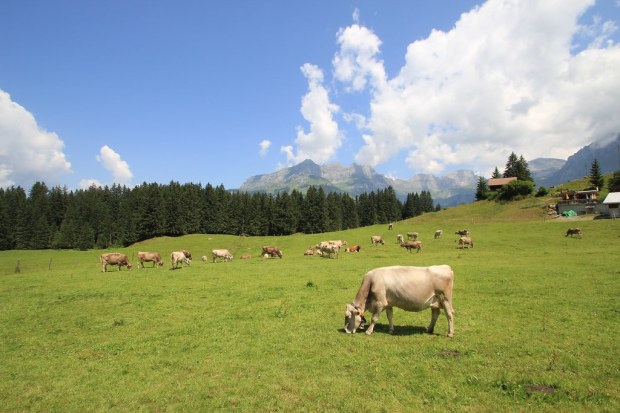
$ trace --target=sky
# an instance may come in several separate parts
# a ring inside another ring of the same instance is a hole
[[[436,0],[432,1],[386,0],[194,0],[0,0],[0,187],[20,186],[27,190],[37,181],[74,190],[95,185],[189,182],[237,189],[251,176],[271,173],[309,158],[319,164],[332,163],[369,165],[386,176],[405,180],[423,172],[439,176],[464,168],[489,178],[496,166],[502,171],[511,152],[530,160],[542,157],[565,159],[587,144],[613,139],[620,131],[620,0]]]

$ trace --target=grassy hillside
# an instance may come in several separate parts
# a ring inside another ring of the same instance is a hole
[[[166,257],[165,267],[103,272],[97,259],[103,251],[5,251],[0,253],[0,401],[3,411],[377,411],[406,412],[428,410],[465,411],[618,411],[620,407],[620,370],[616,355],[620,352],[619,292],[617,253],[620,248],[620,220],[591,220],[578,222],[585,232],[582,239],[563,236],[572,220],[543,218],[542,210],[551,199],[530,199],[510,204],[487,202],[465,205],[396,223],[393,231],[382,225],[335,233],[278,237],[242,237],[219,235],[197,235],[151,239],[122,250],[132,259],[139,250],[159,251]],[[372,268],[389,265],[426,265],[449,263],[455,271],[455,337],[448,340],[445,316],[440,316],[434,335],[423,334],[431,312],[411,313],[394,310],[395,335],[388,335],[386,316],[382,315],[373,336],[345,334],[342,329],[345,304],[353,300],[363,274]],[[341,254],[337,260],[302,255],[307,246],[328,239],[343,239],[363,246],[360,253]],[[422,252],[409,254],[396,243],[396,234],[417,231],[424,244]],[[191,267],[169,270],[169,252],[187,247],[195,257]],[[200,263],[199,257],[214,248],[229,248],[236,257],[232,262]],[[454,230],[469,228],[476,246],[469,250],[456,249]],[[284,259],[259,259],[261,245],[281,246]],[[370,235],[383,235],[387,245],[370,247]],[[432,236],[436,229],[444,229],[444,237],[435,241]],[[243,254],[253,255],[251,260],[238,259]]]

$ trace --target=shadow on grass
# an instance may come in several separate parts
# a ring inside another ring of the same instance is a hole
[[[427,331],[425,327],[415,326],[394,326],[394,331],[392,335],[399,336],[404,336],[420,334],[427,334]],[[376,323],[373,334],[389,334],[389,326],[386,324],[382,324]],[[365,334],[366,330],[357,330],[357,334]],[[342,333],[346,333],[343,327],[337,331]],[[436,333],[433,334],[436,335]]]

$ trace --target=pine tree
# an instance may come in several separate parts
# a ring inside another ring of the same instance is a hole
[[[503,173],[503,177],[506,178],[513,177],[517,177],[518,169],[518,158],[514,152],[511,152],[508,159]]]
[[[600,166],[597,159],[595,158],[591,166],[590,172],[589,181],[593,186],[599,190],[603,188],[604,184],[604,178],[601,173]]]
[[[502,178],[502,176],[499,171],[497,166],[495,169],[492,174],[491,178],[494,179]]]
[[[476,190],[475,196],[475,200],[478,201],[485,200],[489,197],[488,196],[489,189],[487,181],[484,177],[480,176],[479,179]]]
[[[608,188],[609,192],[620,192],[620,170],[616,171],[615,171],[608,181]]]

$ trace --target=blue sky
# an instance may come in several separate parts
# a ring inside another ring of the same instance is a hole
[[[74,189],[91,185],[190,182],[237,188],[250,176],[272,172],[309,158],[318,163],[366,164],[391,177],[406,179],[418,173],[442,174],[465,167],[488,177],[496,166],[502,169],[511,151],[528,158],[551,157],[564,159],[585,145],[620,134],[620,2],[584,0],[393,1],[171,1],[143,0],[81,1],[7,0],[0,2],[0,187],[19,185],[27,189],[37,180]]]

